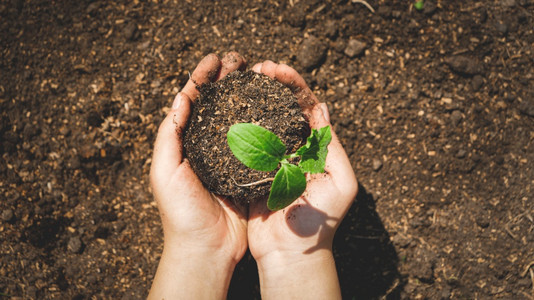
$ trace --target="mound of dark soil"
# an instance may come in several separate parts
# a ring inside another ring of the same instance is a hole
[[[223,79],[214,83],[205,84],[199,87],[200,95],[193,107],[189,125],[186,130],[184,140],[185,155],[189,160],[193,169],[207,188],[214,193],[228,197],[234,202],[242,205],[265,197],[268,193],[271,185],[269,182],[250,187],[241,187],[236,184],[251,183],[269,177],[274,177],[276,171],[270,172],[263,172],[250,169],[235,158],[227,144],[227,132],[232,124],[243,123],[254,123],[274,132],[286,145],[289,153],[294,152],[305,142],[305,138],[309,135],[309,128],[302,114],[296,98],[288,88],[264,75],[258,74],[251,71],[231,73]]]

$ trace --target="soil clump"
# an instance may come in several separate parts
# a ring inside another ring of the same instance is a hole
[[[261,199],[268,195],[271,183],[268,182],[248,187],[241,187],[237,184],[246,184],[270,177],[274,177],[276,170],[271,172],[263,172],[250,169],[240,162],[232,153],[227,143],[227,132],[232,125],[239,123],[252,123],[263,127],[275,133],[287,145],[288,153],[292,153],[305,143],[305,139],[309,134],[309,129],[295,97],[290,89],[266,76],[251,71],[241,72],[237,71],[230,74],[218,82],[205,84],[199,87],[200,94],[193,107],[189,123],[184,136],[184,144],[185,154],[195,172],[206,187],[214,193],[227,197],[235,203],[241,206]]]

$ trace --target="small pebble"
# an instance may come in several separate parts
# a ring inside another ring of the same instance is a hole
[[[2,211],[1,217],[3,221],[8,222],[12,220],[14,215],[12,210],[10,209],[6,209]]]
[[[475,75],[471,81],[471,86],[473,91],[476,92],[481,88],[484,83],[484,80],[482,76],[480,75]]]
[[[490,223],[486,216],[478,216],[477,215],[476,220],[477,225],[481,227],[482,228],[486,228],[488,227]]]
[[[384,18],[388,18],[391,14],[392,8],[390,6],[382,5],[378,8],[377,13],[377,14],[383,17]]]
[[[373,159],[372,166],[372,167],[374,171],[378,171],[382,168],[383,164],[381,160],[377,159]]]
[[[505,23],[501,21],[496,21],[494,25],[497,31],[504,35],[506,35],[508,32],[508,25]]]
[[[397,245],[401,248],[405,248],[409,246],[412,241],[412,238],[402,236],[398,234],[392,238],[392,242],[396,245]]]
[[[364,51],[366,47],[366,43],[355,39],[350,39],[344,51],[345,55],[346,55],[351,58],[361,55]]]
[[[516,1],[514,0],[502,0],[501,2],[502,6],[507,7],[512,7],[516,6]]]
[[[519,111],[524,114],[531,117],[534,117],[534,99],[532,98],[528,99],[523,100],[519,106]]]
[[[325,44],[319,39],[313,36],[310,36],[302,42],[300,49],[297,56],[297,59],[303,68],[310,70],[320,65],[326,57],[327,52],[327,48]]]
[[[462,74],[471,75],[482,74],[484,70],[483,66],[477,59],[470,57],[460,55],[456,56],[452,56],[445,59],[445,63],[454,71]]]
[[[460,111],[456,110],[452,112],[450,117],[452,125],[455,127],[459,125],[463,117]]]
[[[128,40],[134,40],[137,38],[138,34],[138,29],[136,24],[134,23],[131,23],[127,24],[123,31],[123,33],[124,37]]]
[[[80,252],[82,248],[82,242],[79,237],[73,237],[69,239],[67,247],[70,252],[75,253],[80,253]]]
[[[432,1],[426,0],[425,2],[424,0],[423,13],[427,15],[431,15],[436,11],[437,7],[437,5]]]
[[[462,149],[461,149],[457,152],[456,157],[459,158],[463,158],[465,157],[467,153],[466,150]]]
[[[86,9],[86,13],[91,14],[97,10],[101,4],[101,3],[97,1],[98,2],[94,2],[89,5],[88,6]]]
[[[338,26],[334,20],[329,20],[325,25],[325,34],[328,38],[333,39],[334,39],[337,37],[338,33]]]

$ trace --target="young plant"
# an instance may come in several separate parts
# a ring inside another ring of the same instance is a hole
[[[249,168],[261,171],[269,172],[274,170],[281,165],[273,180],[267,203],[268,208],[273,211],[279,210],[288,206],[302,194],[306,188],[306,178],[304,173],[323,173],[324,171],[326,157],[328,152],[327,147],[331,140],[330,126],[312,130],[311,134],[307,139],[307,143],[298,149],[295,153],[286,155],[286,145],[272,132],[260,126],[248,123],[239,123],[230,127],[227,136],[227,141],[230,148],[235,157]],[[297,157],[301,157],[298,165],[291,164],[288,160]],[[256,183],[262,183],[268,180],[263,180]],[[249,186],[254,184],[248,184],[240,186]]]
[[[414,7],[418,10],[422,10],[424,6],[424,1],[422,0],[417,0],[416,2],[415,0]]]

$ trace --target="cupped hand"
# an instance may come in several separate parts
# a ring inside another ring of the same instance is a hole
[[[332,140],[328,147],[328,154],[326,160],[325,173],[319,174],[307,175],[307,187],[303,195],[289,206],[282,210],[272,212],[267,209],[265,202],[259,202],[251,206],[249,210],[248,235],[250,251],[260,265],[271,258],[282,258],[288,260],[304,260],[311,257],[317,252],[331,252],[332,242],[336,230],[355,198],[357,191],[357,182],[349,160],[332,127]],[[266,61],[252,67],[255,72],[262,73],[288,86],[294,93],[297,98],[305,116],[308,120],[311,128],[320,128],[330,125],[328,109],[324,103],[320,103],[306,84],[303,78],[292,68],[283,64],[277,64],[271,61]]]
[[[202,184],[183,155],[182,135],[190,114],[191,102],[195,100],[199,93],[196,86],[210,81],[217,81],[232,71],[246,67],[244,59],[235,52],[231,52],[221,60],[214,54],[207,55],[198,65],[183,89],[176,97],[170,111],[160,126],[155,144],[150,175],[151,184],[161,217],[164,234],[164,251],[152,290],[151,295],[178,295],[164,292],[169,290],[165,278],[171,276],[180,277],[177,272],[190,278],[205,267],[201,264],[197,264],[195,273],[185,274],[187,260],[211,264],[207,268],[214,275],[218,266],[225,266],[231,274],[220,275],[229,278],[219,280],[228,282],[235,265],[242,257],[247,249],[247,219],[224,199],[208,191]],[[180,271],[171,269],[177,267],[162,263],[165,259],[174,260],[169,257],[176,257],[181,267]],[[187,291],[192,285],[181,286],[174,283],[175,287],[194,294],[194,291]],[[203,280],[207,282],[210,274],[204,274]]]

